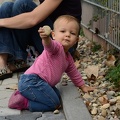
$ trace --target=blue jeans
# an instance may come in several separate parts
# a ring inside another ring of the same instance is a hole
[[[21,59],[26,60],[27,56],[27,54],[26,50],[27,46],[32,44],[36,49],[39,53],[40,54],[42,53],[43,49],[43,48],[40,37],[38,33],[38,30],[40,26],[48,25],[52,27],[53,23],[52,22],[48,17],[47,19],[37,25],[33,27],[28,29],[24,29],[20,30],[21,29],[16,29],[0,28],[0,55],[1,53],[5,53],[9,54],[9,60]],[[32,11],[33,9],[37,7],[37,5],[32,1],[34,0],[15,0],[15,2],[7,2],[3,3],[0,7],[0,18],[7,18],[18,15],[19,14]]]
[[[24,74],[22,75],[21,76],[18,84],[18,88],[21,94],[28,99],[29,103],[29,106],[28,107],[30,111],[34,112],[39,111],[43,112],[44,111],[51,111],[56,109],[60,104],[60,94],[57,88],[55,87],[51,87],[46,81],[42,79],[38,76],[34,74],[26,75],[28,74]]]

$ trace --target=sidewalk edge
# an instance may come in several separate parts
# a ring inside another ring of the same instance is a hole
[[[65,113],[66,120],[92,120],[92,118],[82,99],[81,100],[80,95],[77,89],[72,82],[68,82],[68,85],[66,86],[62,86],[60,82],[57,86],[57,87],[59,90],[61,95],[63,107],[64,115]]]

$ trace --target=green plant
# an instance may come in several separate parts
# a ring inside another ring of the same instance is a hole
[[[94,42],[93,41],[92,49],[91,47],[92,52],[95,52],[101,49],[101,45]]]
[[[117,87],[120,87],[120,63],[119,65],[112,67],[109,69],[108,70],[105,77],[106,79],[107,80],[114,84],[116,88]]]
[[[100,19],[98,15],[94,15],[93,17],[93,21],[96,22],[98,22],[96,21]]]
[[[82,27],[80,30],[80,34],[81,36],[85,36],[83,29]]]

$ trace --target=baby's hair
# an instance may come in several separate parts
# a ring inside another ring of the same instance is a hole
[[[77,23],[78,27],[78,32],[80,32],[80,23],[78,19],[73,16],[69,15],[62,15],[60,16],[56,19],[54,23],[54,28],[55,26],[55,24],[59,21],[63,19],[67,21],[68,22],[75,21]]]

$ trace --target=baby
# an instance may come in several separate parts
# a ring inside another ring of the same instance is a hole
[[[42,39],[42,43],[44,47],[44,50],[41,55],[37,57],[35,61],[29,69],[22,75],[21,75],[18,86],[18,90],[15,96],[13,97],[17,97],[20,98],[19,103],[23,105],[22,106],[16,107],[13,106],[16,104],[12,104],[8,106],[11,108],[22,109],[28,109],[31,111],[52,111],[56,109],[58,109],[61,104],[60,95],[59,90],[54,86],[58,83],[59,83],[64,72],[66,72],[74,84],[76,86],[80,88],[83,92],[87,92],[95,90],[93,89],[95,88],[86,85],[79,72],[75,66],[74,61],[70,53],[69,54],[69,50],[77,41],[78,43],[79,37],[80,25],[76,18],[72,16],[68,15],[63,15],[59,17],[58,17],[54,23],[54,29],[51,33],[51,31],[49,27],[41,27],[38,31]],[[53,39],[51,39],[50,35],[50,31],[52,36]]]

